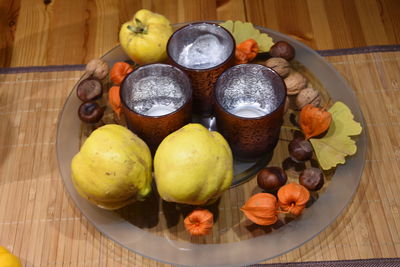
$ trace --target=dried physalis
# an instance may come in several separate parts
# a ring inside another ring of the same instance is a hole
[[[249,62],[253,60],[257,55],[259,51],[259,48],[257,42],[253,39],[247,39],[236,46],[235,55],[235,63],[238,64],[244,64]]]
[[[126,76],[128,74],[133,71],[133,68],[128,63],[122,62],[118,62],[116,63],[115,63],[110,72],[110,78],[112,82],[116,85],[120,85]]]
[[[279,189],[277,194],[278,198],[279,205],[283,211],[287,212],[296,216],[300,215],[305,207],[310,197],[309,191],[303,186],[299,184],[295,183],[290,183],[283,186]]]
[[[109,103],[111,107],[118,117],[119,119],[122,110],[122,106],[120,96],[120,86],[112,86],[109,91],[109,96],[108,94],[109,99]]]
[[[308,104],[301,109],[299,117],[299,123],[303,133],[307,139],[317,136],[325,132],[329,127],[332,120],[331,114],[323,108],[314,107],[312,104]]]
[[[199,209],[192,211],[184,220],[184,224],[186,229],[191,235],[196,236],[200,236],[209,234],[211,232],[213,225],[213,214],[209,211],[206,209]]]
[[[275,223],[278,219],[277,215],[278,211],[278,204],[275,196],[271,194],[267,193],[258,193],[249,198],[245,204],[241,209],[244,213],[247,218],[254,223],[260,225],[271,225]]]

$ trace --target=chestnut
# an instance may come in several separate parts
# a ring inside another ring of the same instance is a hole
[[[273,57],[280,57],[285,59],[288,61],[292,60],[295,56],[295,50],[293,46],[288,43],[284,41],[279,41],[273,45],[270,50],[270,55]]]
[[[78,115],[80,119],[84,122],[89,123],[95,123],[101,120],[102,117],[104,113],[105,108],[104,107],[100,107],[99,104],[93,101],[88,101],[90,102],[85,102],[81,104],[78,110]]]
[[[312,168],[308,168],[301,172],[300,176],[299,177],[299,183],[311,191],[316,191],[322,188],[324,184],[324,177],[323,173],[319,168],[311,167]]]
[[[83,80],[78,84],[77,89],[77,95],[80,100],[84,102],[90,101],[101,97],[103,93],[102,85],[99,79],[91,77]]]
[[[288,148],[290,156],[292,160],[298,163],[301,162],[308,160],[312,158],[313,150],[311,143],[307,140],[301,137],[296,137],[289,143]]]
[[[282,168],[278,167],[268,167],[264,168],[258,173],[257,178],[257,182],[259,187],[268,192],[274,192],[276,191],[287,182],[287,177],[286,173]]]

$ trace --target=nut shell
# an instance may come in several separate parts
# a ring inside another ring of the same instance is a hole
[[[291,141],[288,146],[289,154],[293,161],[298,162],[303,162],[312,158],[313,153],[313,149],[311,143],[307,140],[301,137],[297,137]]]
[[[78,84],[76,92],[79,99],[84,102],[90,101],[101,97],[103,93],[102,85],[100,81],[96,78],[91,77],[83,80]]]
[[[257,183],[259,187],[268,192],[274,192],[276,191],[287,182],[287,177],[286,173],[282,168],[278,167],[268,167],[264,168],[258,173],[257,178]]]
[[[297,96],[296,99],[296,105],[298,109],[302,109],[305,105],[310,104],[317,107],[321,104],[321,97],[318,91],[312,88],[306,88],[302,90],[301,90]]]
[[[85,102],[81,104],[78,110],[78,115],[81,121],[88,123],[96,123],[102,119],[105,109],[104,107],[100,107],[99,104],[93,101],[88,101],[90,102]]]
[[[86,72],[93,77],[94,77],[100,80],[104,79],[107,75],[109,71],[109,69],[108,64],[104,61],[100,59],[93,59],[87,63],[86,68]]]
[[[289,62],[286,59],[278,57],[274,57],[265,61],[264,65],[274,70],[275,71],[283,78],[287,77],[289,74],[291,69],[290,66]]]
[[[279,41],[273,45],[270,50],[270,55],[273,57],[281,57],[289,61],[293,59],[295,56],[295,50],[293,46],[288,43],[284,41]]]
[[[323,172],[318,168],[313,167],[305,169],[300,175],[299,178],[299,183],[311,191],[315,191],[319,190],[323,187],[324,183],[324,177]]]
[[[290,73],[287,78],[284,79],[285,84],[287,88],[287,94],[290,95],[297,95],[301,90],[305,88],[307,84],[307,80],[303,75],[296,71],[294,71]]]

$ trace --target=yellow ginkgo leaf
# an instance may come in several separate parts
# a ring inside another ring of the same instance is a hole
[[[229,20],[220,24],[220,25],[229,31],[233,36],[235,40],[236,44],[240,44],[241,42],[245,41],[250,38],[255,40],[259,47],[259,52],[268,52],[273,44],[274,44],[272,39],[269,35],[265,33],[261,33],[259,30],[254,27],[252,23],[248,22],[236,21]]]
[[[337,101],[329,110],[330,114],[331,112],[332,117],[336,122],[335,126],[336,124],[335,134],[338,135],[344,135],[353,136],[361,134],[362,128],[359,122],[354,121],[354,117],[347,105],[346,106],[343,102]]]
[[[349,108],[343,102],[336,102],[329,110],[332,116],[332,121],[328,130],[325,136],[321,138],[311,138],[310,141],[312,144],[317,158],[322,169],[327,170],[340,164],[345,164],[345,156],[354,155],[357,150],[356,142],[349,137],[361,134],[362,129],[361,125],[353,119],[354,117]]]

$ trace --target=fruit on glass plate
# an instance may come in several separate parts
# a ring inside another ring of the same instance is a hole
[[[155,179],[160,196],[167,201],[195,205],[199,205],[210,204],[219,198],[222,193],[229,188],[232,182],[233,174],[233,161],[231,149],[225,139],[217,132],[210,131],[200,124],[193,123],[185,126],[166,137],[159,146],[155,154],[154,163],[154,167]]]
[[[274,166],[269,166],[271,167],[266,167],[262,169],[261,170],[257,175],[257,183],[259,187],[268,192],[275,192],[282,186],[287,183],[287,175],[284,169]]]
[[[77,85],[77,91],[76,89],[77,96],[80,100],[84,102],[94,100],[102,97],[103,91],[102,85],[99,79],[91,77],[83,80]]]
[[[12,254],[4,247],[0,246],[0,266],[3,267],[20,267],[22,266],[20,260],[16,256]]]
[[[88,123],[95,123],[99,122],[102,118],[105,110],[105,108],[100,106],[97,102],[93,101],[89,101],[81,104],[78,109],[78,115],[81,121]]]
[[[152,177],[151,172],[152,159],[148,146],[138,137],[126,128],[122,126],[114,124],[109,124],[95,129],[85,141],[79,152],[73,157],[71,166],[72,170],[72,181],[78,193],[93,203],[102,208],[111,210],[120,208],[137,200],[141,200],[150,193]]]
[[[132,20],[123,24],[120,30],[119,37],[120,42],[123,49],[132,60],[141,65],[163,61],[167,58],[166,47],[169,37],[173,34],[173,29],[168,19],[162,15],[150,11],[145,9],[141,9],[135,14]]]

